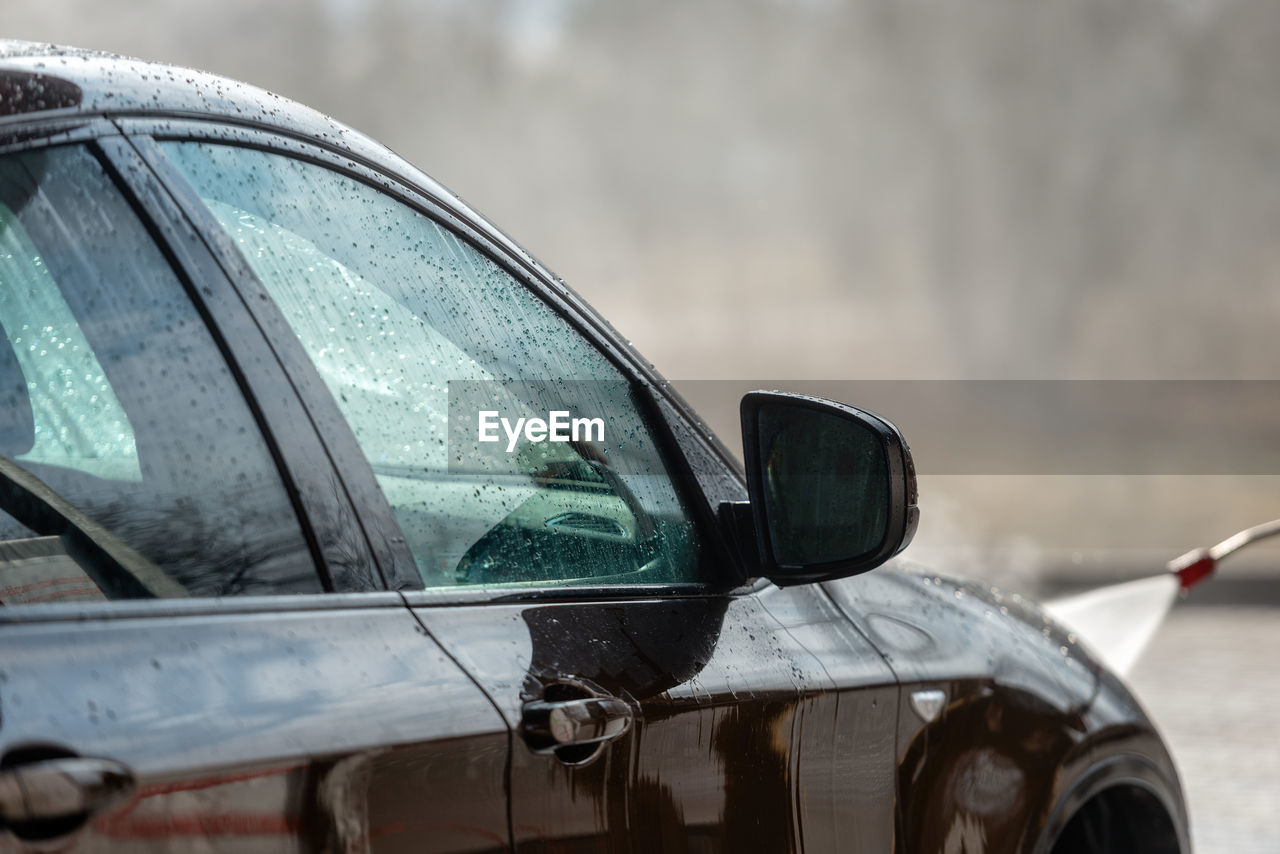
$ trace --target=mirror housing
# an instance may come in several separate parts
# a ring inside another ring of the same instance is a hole
[[[900,432],[889,421],[854,407],[807,395],[778,392],[751,391],[740,402],[749,504],[726,507],[746,552],[754,550],[758,565],[753,572],[783,586],[830,580],[869,571],[903,550],[913,537],[919,518],[915,472],[911,453]]]

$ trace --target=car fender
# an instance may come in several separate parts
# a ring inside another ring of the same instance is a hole
[[[1065,629],[1031,601],[987,585],[949,579],[900,562],[875,572],[823,585],[844,614],[878,647],[901,683],[898,737],[898,851],[1048,851],[1077,808],[1099,791],[1127,780],[1150,790],[1165,808],[1184,839],[1186,819],[1176,772],[1154,727],[1129,690]]]

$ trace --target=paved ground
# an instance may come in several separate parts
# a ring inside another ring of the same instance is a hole
[[[1172,747],[1190,805],[1195,854],[1280,854],[1280,688],[1280,608],[1249,606],[1179,606],[1175,608],[1132,675],[1131,683]]]

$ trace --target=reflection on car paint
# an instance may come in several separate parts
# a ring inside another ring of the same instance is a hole
[[[66,622],[8,622],[0,633],[0,698],[6,762],[19,750],[45,745],[72,754],[110,756],[131,768],[140,785],[132,803],[99,818],[74,837],[79,850],[94,851],[128,840],[128,850],[165,850],[197,843],[208,851],[322,851],[381,850],[477,851],[502,849],[507,836],[504,784],[508,739],[505,725],[464,674],[435,647],[395,594],[377,594],[384,607],[371,607],[370,597],[346,597],[347,608],[282,613],[259,605],[259,612],[199,613],[155,618],[154,603],[134,605],[136,617]],[[314,597],[314,605],[342,605],[344,597]],[[36,718],[21,713],[35,705],[49,711]]]
[[[1029,601],[984,585],[943,578],[908,564],[822,585],[841,608],[880,649],[902,683],[904,705],[917,690],[942,690],[949,701],[932,723],[910,714],[901,717],[898,735],[898,791],[901,851],[1021,850],[1036,843],[1053,806],[1069,796],[1098,754],[1133,752],[1151,758],[1143,774],[1176,779],[1168,753],[1152,735],[1151,725],[1123,687],[1074,641],[1074,637]]]
[[[892,802],[884,783],[892,778],[897,688],[881,658],[816,588],[768,589],[763,597],[675,597],[603,603],[414,608],[427,627],[489,691],[517,731],[521,705],[570,680],[633,703],[637,711],[634,729],[586,766],[556,765],[515,742],[512,758],[513,826],[516,844],[535,850],[624,850],[723,851],[748,850],[825,850],[838,844],[866,851],[885,850],[893,838]]]

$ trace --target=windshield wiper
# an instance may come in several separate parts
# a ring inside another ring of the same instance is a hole
[[[43,536],[58,536],[66,544],[70,558],[83,557],[89,566],[108,573],[110,590],[131,598],[175,598],[188,596],[186,589],[168,576],[152,562],[68,502],[37,477],[5,456],[0,455],[0,508],[26,527]]]

